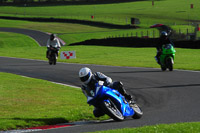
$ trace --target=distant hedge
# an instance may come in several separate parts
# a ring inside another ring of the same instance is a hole
[[[45,5],[54,4],[54,5],[57,4],[55,5],[62,4],[71,4],[69,3],[74,4],[97,4],[112,3],[126,2],[139,1],[146,1],[144,0],[0,0],[1,5],[19,5],[23,4],[34,5],[41,5],[41,4]]]
[[[156,43],[158,43],[158,38],[142,38],[130,37],[124,38],[120,37],[122,38],[115,38],[99,39],[95,39],[87,40],[82,42],[71,44],[70,45],[70,46],[79,45],[92,45],[105,46],[109,46],[126,47],[156,47]],[[174,43],[175,47],[182,48],[200,49],[200,40],[196,41],[174,41]]]

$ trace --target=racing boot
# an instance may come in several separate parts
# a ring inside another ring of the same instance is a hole
[[[158,64],[160,64],[160,59],[156,56],[155,55],[155,59]]]
[[[124,90],[123,83],[120,81],[118,81],[114,83],[114,88],[120,92],[125,98],[128,102],[132,100],[133,99],[131,95],[129,93],[128,95],[125,89]]]
[[[136,104],[136,103],[132,96],[127,94],[126,93],[125,98],[129,104],[131,108],[132,106],[133,108],[134,104]]]
[[[126,93],[125,95],[124,93],[124,96],[127,101],[131,101],[133,99],[132,96]]]
[[[46,58],[48,58],[48,50],[46,53]]]

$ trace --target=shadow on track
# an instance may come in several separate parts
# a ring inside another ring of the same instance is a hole
[[[200,84],[188,84],[184,85],[176,85],[164,86],[154,87],[157,88],[171,88],[184,87],[189,87],[193,86],[196,87],[200,86]]]
[[[150,73],[159,72],[163,72],[160,70],[153,70],[149,71],[124,71],[118,72],[120,71],[116,72],[106,72],[109,73],[117,73],[115,74],[122,73]]]
[[[149,87],[139,88],[134,88],[134,90],[138,90],[147,89],[160,88],[173,88],[186,87],[200,87],[200,84],[184,84],[186,85],[182,84],[184,85],[176,85],[162,86]]]

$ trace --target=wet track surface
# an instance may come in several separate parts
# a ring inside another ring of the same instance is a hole
[[[188,71],[183,71],[175,70],[172,72],[163,72],[159,69],[147,68],[139,68],[119,67],[105,66],[87,65],[75,64],[59,63],[54,66],[48,65],[48,62],[44,61],[29,60],[12,58],[0,57],[0,72],[4,72],[13,73],[30,77],[42,79],[57,82],[76,86],[80,86],[80,82],[78,78],[78,72],[81,67],[86,66],[90,67],[94,72],[99,71],[104,73],[109,76],[114,80],[121,80],[128,92],[135,96],[136,101],[141,105],[144,112],[144,114],[142,118],[138,120],[128,119],[122,122],[114,122],[114,121],[95,123],[86,124],[69,127],[50,130],[46,130],[45,132],[84,132],[101,130],[114,129],[128,127],[136,127],[164,123],[189,122],[200,121],[200,96],[199,98],[200,90],[200,72]]]

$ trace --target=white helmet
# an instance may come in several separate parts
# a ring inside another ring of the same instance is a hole
[[[80,80],[86,84],[88,84],[90,81],[92,77],[92,72],[89,68],[85,67],[83,68],[81,68],[79,72],[79,76]]]

